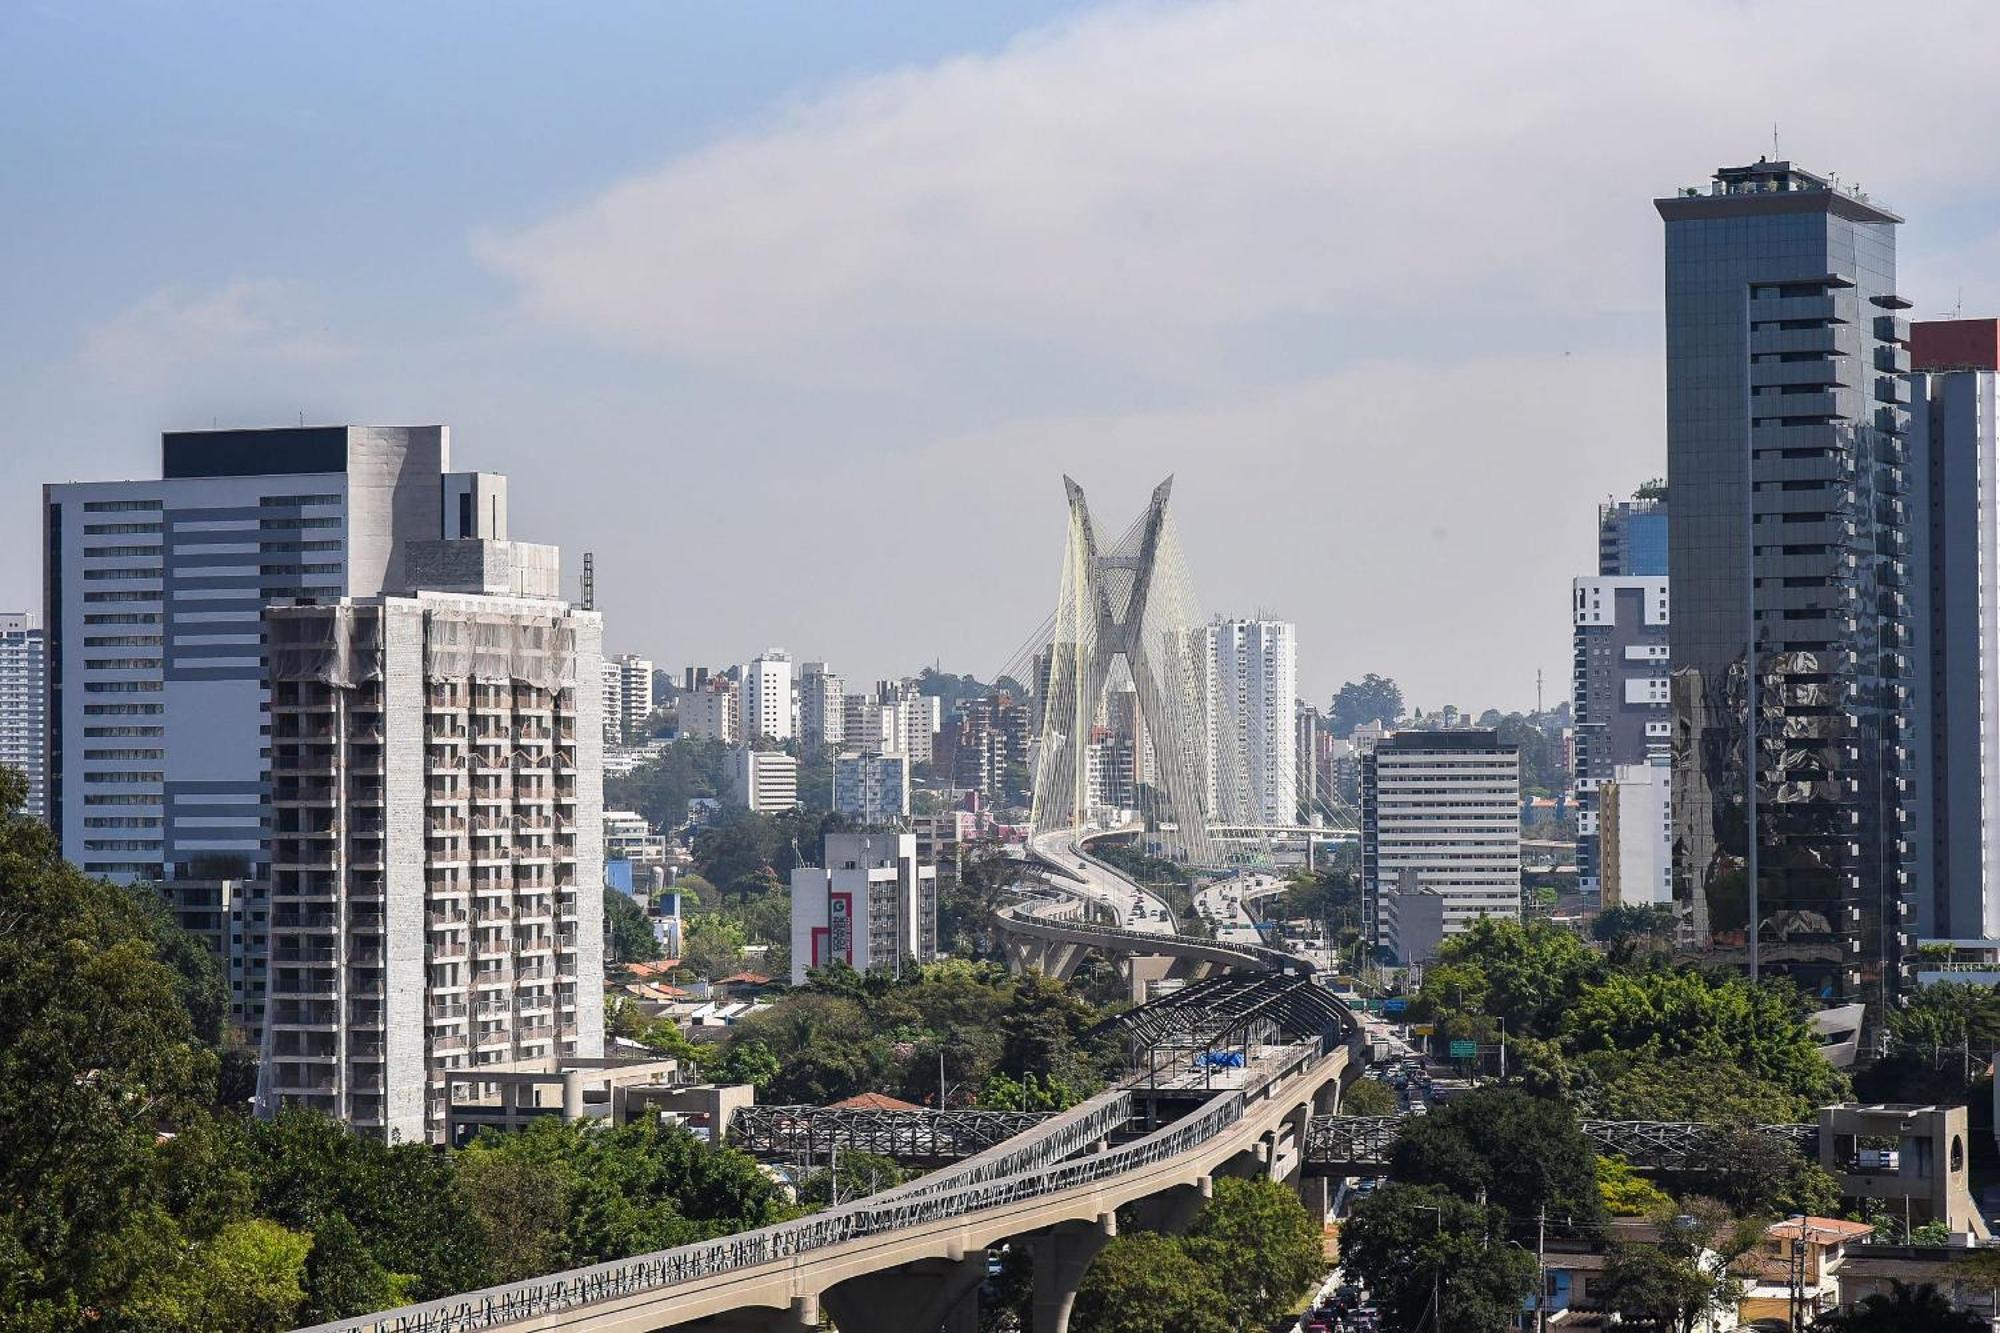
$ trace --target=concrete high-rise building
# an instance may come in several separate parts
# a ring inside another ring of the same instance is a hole
[[[1672,904],[1672,886],[1670,768],[1664,756],[1646,763],[1617,766],[1596,792],[1601,854],[1601,890],[1603,906]]]
[[[176,432],[163,435],[160,479],[52,484],[44,488],[45,627],[50,675],[49,817],[68,859],[112,880],[263,877],[266,695],[260,639],[262,606],[278,598],[370,597],[400,583],[404,542],[456,534],[480,518],[504,517],[505,478],[451,472],[447,427],[347,427]]]
[[[781,751],[756,749],[745,744],[730,752],[730,794],[735,804],[745,807],[754,813],[773,814],[794,808],[798,804],[797,759]]]
[[[722,677],[710,677],[697,687],[678,696],[675,702],[679,735],[686,738],[704,739],[732,743],[740,739],[738,697],[734,682]]]
[[[1665,225],[1667,410],[1676,897],[1687,939],[1716,959],[1783,971],[1822,1001],[1865,1001],[1875,1022],[1901,985],[1913,851],[1905,833],[1919,754],[1905,706],[1914,687],[1909,453],[1908,302],[1896,293],[1896,215],[1788,162],[1719,169],[1709,187],[1656,201]]]
[[[900,976],[905,965],[934,962],[938,951],[936,867],[919,861],[914,833],[842,833],[826,837],[822,866],[800,866],[791,873],[792,921],[791,941],[792,985],[804,985],[807,970],[840,962],[860,971],[881,970]]]
[[[1665,577],[1669,571],[1668,502],[1656,487],[1648,486],[1631,500],[1608,502],[1598,507],[1599,549],[1598,574],[1603,577]]]
[[[1210,809],[1214,823],[1292,825],[1297,819],[1297,762],[1295,709],[1297,694],[1296,630],[1289,621],[1217,620],[1206,627],[1206,694],[1211,740],[1208,746]]]
[[[45,642],[37,612],[0,612],[0,764],[21,771],[28,785],[23,813],[38,819],[47,819],[47,770],[45,758],[47,737]],[[157,825],[107,825],[106,828],[147,830]],[[151,635],[152,642],[158,644],[158,635]]]
[[[262,1106],[318,1109],[380,1137],[442,1142],[448,1081],[458,1070],[602,1057],[601,618],[563,603],[555,548],[474,537],[409,543],[390,589],[382,596],[274,606],[266,614],[271,699],[272,861],[269,995],[260,1078]]]
[[[884,753],[903,754],[913,763],[929,764],[933,759],[935,735],[941,720],[941,701],[934,696],[921,695],[914,681],[877,681],[875,698],[880,708]]]
[[[1444,933],[1459,934],[1481,916],[1518,918],[1521,908],[1520,805],[1520,760],[1517,746],[1501,743],[1492,730],[1461,728],[1447,731],[1399,731],[1379,740],[1361,756],[1361,842],[1363,915],[1375,945],[1396,947],[1384,934],[1383,899],[1392,892],[1434,891],[1443,896]]]
[[[646,721],[653,711],[654,670],[652,661],[630,654],[605,659],[602,665],[604,723],[604,738],[607,746],[627,744],[644,738]]]
[[[798,685],[799,711],[799,735],[802,755],[810,760],[819,760],[843,750],[845,740],[845,701],[842,678],[830,670],[825,662],[810,661],[802,664]]]
[[[793,690],[793,665],[789,655],[781,649],[768,649],[743,668],[740,690],[742,739],[749,741],[768,738],[781,741],[791,739],[794,733]]]
[[[1603,576],[1573,580],[1573,777],[1577,800],[1579,888],[1589,893],[1601,889],[1597,789],[1620,767],[1668,756],[1671,740],[1669,672],[1669,579],[1663,575],[1641,577]]]
[[[1920,571],[1911,588],[1918,637],[1913,655],[1925,668],[1910,682],[1913,725],[1923,743],[1923,766],[1913,776],[1910,835],[1915,854],[1913,908],[1917,931],[1929,939],[1984,940],[2000,938],[2000,700],[2000,424],[2000,374],[2000,319],[1918,322],[1911,326],[1911,503],[1925,538],[1911,541],[1912,564]]]
[[[910,815],[910,761],[906,756],[843,753],[834,760],[832,797],[833,811],[863,826],[875,826],[905,819]]]
[[[893,704],[886,705],[873,695],[849,693],[843,697],[843,744],[855,753],[901,754],[904,734],[901,711]]]

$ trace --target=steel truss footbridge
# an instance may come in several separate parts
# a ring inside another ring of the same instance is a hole
[[[1033,1257],[1033,1333],[1063,1333],[1082,1276],[1128,1206],[1147,1224],[1170,1229],[1190,1221],[1217,1175],[1248,1174],[1303,1182],[1307,1131],[1313,1115],[1337,1109],[1340,1088],[1358,1072],[1364,1048],[1353,1015],[1309,979],[1266,975],[1225,978],[1118,1016],[1112,1023],[1134,1053],[1233,1043],[1244,1058],[1239,1068],[1138,1065],[1120,1085],[1067,1111],[1046,1117],[951,1112],[901,1124],[807,1108],[769,1108],[732,1131],[739,1143],[780,1156],[797,1147],[863,1146],[931,1162],[974,1152],[904,1185],[796,1221],[317,1327],[309,1333],[654,1333],[658,1330],[808,1330],[826,1313],[844,1333],[963,1333],[977,1327],[977,1298],[991,1246],[1024,1246]]]

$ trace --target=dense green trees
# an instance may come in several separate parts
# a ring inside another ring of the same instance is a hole
[[[1072,1329],[1100,1331],[1205,1329],[1225,1333],[1268,1329],[1305,1294],[1326,1271],[1319,1227],[1288,1186],[1266,1179],[1217,1178],[1213,1196],[1202,1207],[1185,1236],[1170,1237],[1141,1232],[1121,1234],[1094,1261],[1079,1292]]]
[[[1593,951],[1578,935],[1554,923],[1487,920],[1445,944],[1426,979],[1415,1010],[1436,1022],[1440,1036],[1495,1040],[1503,1019],[1513,1064],[1534,1090],[1572,1100],[1588,1114],[1619,1118],[1757,1123],[1798,1119],[1847,1093],[1846,1081],[1819,1053],[1800,995],[1783,980],[1753,986],[1740,976],[1671,968],[1654,956],[1615,962]]]
[[[1367,723],[1393,723],[1403,714],[1404,700],[1401,690],[1394,680],[1369,672],[1360,682],[1345,682],[1331,699],[1328,724],[1335,737],[1349,737],[1357,726]]]
[[[1393,1152],[1391,1175],[1399,1182],[1448,1188],[1470,1197],[1481,1197],[1515,1217],[1532,1217],[1544,1209],[1553,1216],[1590,1224],[1603,1218],[1593,1151],[1571,1111],[1563,1104],[1513,1089],[1489,1087],[1472,1091],[1407,1124]]]
[[[1361,1079],[1347,1086],[1341,1096],[1340,1114],[1356,1116],[1384,1116],[1396,1114],[1399,1108],[1398,1100],[1394,1092],[1382,1081],[1371,1079]]]
[[[937,1104],[942,1058],[944,1089],[953,1105],[972,1104],[997,1073],[1010,1081],[1014,1097],[1032,1075],[1037,1089],[1071,1100],[1096,1091],[1115,1052],[1085,1038],[1104,1014],[1069,989],[1038,976],[1013,977],[998,965],[953,959],[911,970],[901,979],[839,967],[813,972],[808,986],[759,1009],[732,1028],[722,1054],[725,1062],[753,1043],[772,1067],[758,1089],[761,1100],[822,1104],[871,1090],[922,1104]]]
[[[1183,1242],[1188,1253],[1212,1273],[1237,1327],[1261,1329],[1269,1326],[1320,1279],[1326,1268],[1320,1228],[1289,1187],[1272,1179],[1216,1179],[1212,1197],[1197,1215]]]
[[[1116,1236],[1090,1265],[1078,1292],[1070,1326],[1078,1333],[1156,1333],[1165,1328],[1180,1333],[1231,1333],[1235,1326],[1228,1317],[1224,1295],[1212,1272],[1172,1238],[1148,1233]]]
[[[605,808],[636,810],[658,829],[675,829],[687,822],[689,800],[698,797],[719,797],[727,786],[727,747],[718,741],[688,738],[665,747],[658,756],[626,775],[609,775],[604,782]]]
[[[1381,1189],[1357,1206],[1341,1234],[1342,1265],[1363,1279],[1383,1310],[1385,1327],[1393,1329],[1442,1328],[1458,1333],[1501,1333],[1512,1326],[1525,1298],[1534,1291],[1537,1269],[1533,1253],[1506,1242],[1506,1217],[1503,1209],[1471,1203],[1446,1187],[1394,1183]]]
[[[40,824],[15,817],[25,796],[25,780],[11,769],[0,768],[0,1193],[10,1204],[0,1211],[0,1323],[26,1330],[65,1329],[96,1322],[101,1310],[121,1308],[166,1270],[199,1260],[192,1250],[213,1235],[183,1235],[167,1207],[175,1183],[156,1148],[159,1136],[198,1121],[215,1094],[219,1061],[198,1038],[182,998],[183,977],[156,957],[150,921],[134,896],[83,875],[59,858],[53,837]]]

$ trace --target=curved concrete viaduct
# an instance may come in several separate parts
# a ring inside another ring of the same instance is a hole
[[[974,1329],[986,1248],[1004,1242],[1031,1246],[1034,1260],[1034,1333],[1064,1333],[1078,1285],[1091,1260],[1116,1231],[1116,1210],[1133,1204],[1168,1228],[1191,1218],[1217,1175],[1244,1174],[1296,1180],[1303,1172],[1308,1127],[1316,1110],[1328,1109],[1359,1046],[1353,1037],[1332,1045],[1316,1040],[1267,1051],[1247,1072],[1246,1087],[1211,1097],[1194,1113],[1119,1147],[1108,1146],[1111,1126],[1131,1116],[1131,1092],[1108,1093],[1016,1140],[906,1186],[802,1221],[319,1327],[309,1333],[459,1333],[503,1329],[523,1333],[652,1333],[665,1329],[806,1330],[824,1309],[842,1329],[908,1333]]]

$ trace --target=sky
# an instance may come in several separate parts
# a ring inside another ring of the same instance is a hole
[[[641,3],[35,4],[0,5],[0,608],[39,606],[39,484],[156,475],[163,429],[309,423],[449,423],[456,467],[511,474],[513,536],[594,553],[608,648],[672,665],[739,662],[775,645],[864,681],[936,664],[984,676],[1004,665],[1055,602],[1069,472],[1116,534],[1166,474],[1199,599],[1213,612],[1296,621],[1302,694],[1317,702],[1369,670],[1397,677],[1415,705],[1520,708],[1567,695],[1569,579],[1594,571],[1594,505],[1664,472],[1661,227],[1650,201],[1773,149],[1902,213],[1900,286],[1918,317],[2000,314],[1998,5],[1813,3],[1229,4]]]

